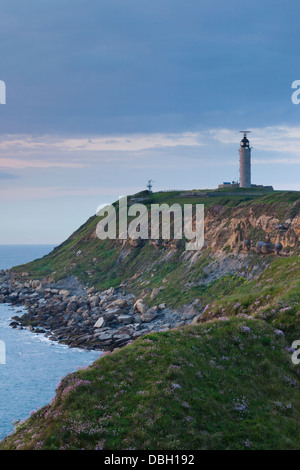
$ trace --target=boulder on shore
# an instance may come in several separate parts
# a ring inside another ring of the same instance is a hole
[[[146,304],[144,303],[142,299],[138,299],[135,303],[134,306],[134,310],[142,314],[146,313],[147,309],[148,309]]]

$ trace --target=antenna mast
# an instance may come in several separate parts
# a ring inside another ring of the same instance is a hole
[[[245,134],[244,135],[244,137],[248,138],[247,137],[247,134],[252,132],[250,131],[246,131],[242,130],[238,132]]]
[[[151,192],[152,194],[152,188],[154,180],[150,179],[151,180],[148,180],[147,188],[150,194]]]

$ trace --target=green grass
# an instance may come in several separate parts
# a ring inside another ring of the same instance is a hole
[[[79,371],[66,377],[58,388],[56,397],[51,404],[38,411],[24,423],[19,424],[16,432],[0,444],[0,449],[149,449],[171,449],[175,450],[214,449],[299,449],[300,415],[299,378],[287,352],[285,338],[274,335],[274,328],[259,320],[233,319],[225,322],[220,321],[186,327],[163,333],[153,333],[111,354],[106,355],[87,369]]]
[[[203,316],[203,321],[220,316],[233,316],[241,313],[245,313],[264,320],[272,324],[275,328],[282,329],[292,341],[300,337],[300,281],[299,277],[300,267],[300,260],[298,256],[294,256],[287,258],[276,258],[259,277],[248,282],[244,279],[234,281],[229,275],[217,281],[215,285],[215,296],[211,294],[210,299],[207,297],[208,303],[211,302]],[[224,283],[227,294],[218,287]]]

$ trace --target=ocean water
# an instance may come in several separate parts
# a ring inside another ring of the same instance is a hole
[[[29,262],[41,257],[49,253],[54,247],[54,245],[0,245],[0,270],[5,269],[9,269],[15,266]]]
[[[6,351],[6,364],[0,363],[0,440],[13,431],[13,421],[27,418],[31,412],[43,406],[51,401],[55,394],[55,389],[62,377],[82,367],[86,367],[100,357],[99,351],[86,351],[72,348],[52,342],[42,335],[32,333],[27,330],[17,330],[9,327],[10,318],[15,315],[22,315],[23,307],[14,307],[4,304],[0,304],[0,341],[5,343]],[[0,269],[5,269],[34,259],[48,253],[53,246],[38,246],[8,247],[0,246]],[[0,353],[0,362],[2,362]]]

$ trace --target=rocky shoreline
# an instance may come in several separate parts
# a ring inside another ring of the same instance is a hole
[[[150,308],[145,303],[143,298],[137,298],[132,294],[125,293],[125,285],[99,292],[94,288],[87,288],[80,283],[74,275],[57,282],[53,280],[24,280],[10,270],[0,271],[0,303],[7,303],[14,306],[24,306],[27,312],[20,317],[16,316],[12,317],[11,328],[27,328],[36,333],[43,334],[52,340],[74,347],[78,347],[86,349],[111,350],[125,345],[137,338],[152,331],[165,331],[171,328],[191,323],[195,317],[199,315],[193,304],[178,311],[168,308],[164,303]]]

